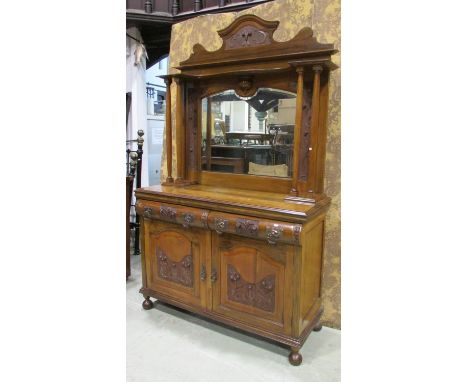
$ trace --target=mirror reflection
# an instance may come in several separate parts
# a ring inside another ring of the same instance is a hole
[[[292,177],[292,158],[294,138],[294,125],[296,101],[296,94],[280,90],[268,88],[260,88],[254,96],[247,98],[241,98],[232,90],[228,90],[203,99],[202,104],[202,170],[281,177]]]

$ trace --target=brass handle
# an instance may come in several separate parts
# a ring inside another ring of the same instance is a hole
[[[217,273],[216,269],[212,269],[211,276],[211,282],[213,283],[217,281]]]
[[[201,281],[205,281],[206,279],[206,270],[205,265],[202,265],[202,268],[200,274]]]

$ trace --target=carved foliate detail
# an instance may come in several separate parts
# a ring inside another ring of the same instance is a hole
[[[148,207],[146,207],[144,208],[144,212],[143,214],[145,218],[151,218],[152,216],[152,208]]]
[[[177,262],[173,261],[166,255],[164,251],[158,250],[156,255],[158,268],[158,274],[160,278],[173,282],[180,284],[187,287],[193,287],[193,260],[191,255],[185,256],[181,261]]]
[[[160,212],[161,218],[169,220],[174,220],[175,222],[176,216],[176,209],[171,207],[163,206],[160,207]]]
[[[283,230],[283,227],[277,224],[273,224],[272,226],[267,227],[267,240],[269,244],[275,245],[280,238],[282,234]]]
[[[245,281],[234,266],[228,264],[228,299],[240,303],[252,306],[270,312],[274,312],[275,306],[275,275],[269,275],[256,283],[249,283]]]
[[[193,214],[189,213],[184,213],[183,216],[183,224],[182,224],[184,228],[189,228],[192,223],[194,222],[195,218]]]
[[[239,234],[248,236],[252,237],[256,237],[258,236],[259,226],[259,222],[254,220],[241,219],[237,219],[236,224],[236,233]]]
[[[271,44],[271,39],[269,34],[265,31],[261,30],[254,26],[249,25],[241,28],[229,38],[225,40],[226,50],[242,48],[249,47],[253,47],[261,45],[266,45]]]
[[[228,227],[228,220],[223,218],[215,218],[214,222],[215,226],[215,230],[218,234],[222,234]]]
[[[239,78],[238,85],[236,89],[235,90],[236,94],[240,97],[251,97],[255,96],[258,91],[258,88],[254,86],[254,84],[252,79],[253,78],[244,76]]]

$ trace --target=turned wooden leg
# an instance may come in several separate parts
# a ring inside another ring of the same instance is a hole
[[[299,352],[299,348],[295,348],[293,347],[291,348],[291,352],[289,355],[289,361],[291,365],[295,366],[299,366],[302,362],[302,356]]]
[[[313,329],[314,332],[319,332],[322,328],[322,324],[320,323],[318,323]]]
[[[149,296],[146,296],[144,302],[143,300],[142,306],[145,310],[149,310],[153,308],[154,305],[152,301],[151,301]]]

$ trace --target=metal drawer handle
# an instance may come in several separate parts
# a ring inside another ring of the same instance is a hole
[[[205,265],[202,265],[202,268],[200,274],[201,281],[205,281],[206,279],[206,270]]]

